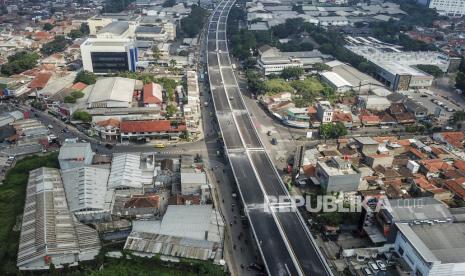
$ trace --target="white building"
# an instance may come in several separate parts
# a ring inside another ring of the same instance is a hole
[[[60,166],[62,170],[74,168],[93,164],[92,163],[94,154],[91,147],[90,143],[78,143],[66,142],[60,149],[58,158]]]
[[[366,96],[359,96],[358,100],[360,105],[362,108],[370,110],[383,111],[387,109],[391,106],[391,102],[385,97],[378,96],[374,95],[368,95]]]
[[[337,91],[335,92],[343,93],[349,91],[353,88],[353,86],[341,76],[334,72],[328,71],[329,72],[324,72],[320,73],[322,80],[326,83],[331,87]]]
[[[152,256],[156,254],[195,259],[220,261],[221,257],[222,243],[224,235],[224,223],[219,213],[209,205],[169,205],[166,212],[161,221],[134,221],[132,231],[125,243],[124,249],[133,251],[135,254],[145,256]]]
[[[454,276],[465,275],[465,244],[465,223],[435,223],[431,220],[429,223],[425,222],[416,224],[396,223],[398,230],[394,245],[396,251],[412,270],[411,275],[434,276]]]
[[[329,101],[319,101],[317,105],[317,116],[321,123],[331,123],[333,118],[333,114],[334,114],[333,110]]]
[[[181,172],[181,193],[184,195],[200,195],[201,193],[201,188],[203,185],[207,185],[207,178],[205,172]]]
[[[113,157],[111,169],[109,177],[108,186],[109,189],[127,190],[132,189],[142,189],[144,184],[151,184],[153,179],[153,171],[152,175],[146,174],[142,171],[141,166],[141,160],[139,154],[135,154],[125,153]]]
[[[198,79],[196,71],[186,71],[187,85],[187,103],[183,105],[183,112],[186,123],[188,130],[192,133],[197,132],[200,125],[201,112],[200,107],[200,93],[198,83]]]
[[[130,71],[135,72],[138,60],[138,54],[137,49],[133,40],[125,38],[124,39],[102,38],[89,38],[80,46],[83,65],[83,69],[98,74],[107,74],[111,72]]]
[[[48,270],[52,262],[56,268],[60,268],[65,265],[76,266],[80,261],[91,260],[99,253],[100,247],[100,241],[97,232],[93,229],[85,225],[78,222],[69,211],[62,181],[58,169],[48,168],[43,167],[30,172],[26,192],[24,211],[22,219],[20,238],[17,257],[17,265],[20,270]]]
[[[285,57],[262,57],[258,60],[258,64],[264,75],[276,74],[280,74],[285,68],[295,67],[299,67],[302,68],[303,64],[301,60],[297,58]]]
[[[70,212],[74,213],[79,219],[87,220],[104,218],[105,213],[109,214],[110,210],[112,192],[107,192],[107,184],[110,172],[110,170],[106,168],[87,166],[63,170],[61,172],[66,196]]]
[[[429,3],[429,8],[434,9],[441,15],[448,16],[461,16],[465,15],[465,1],[463,0],[430,0]]]
[[[137,80],[127,78],[117,77],[113,77],[109,78],[104,78],[97,80],[93,87],[87,100],[87,108],[126,108],[131,107],[133,99],[133,95],[135,88]]]

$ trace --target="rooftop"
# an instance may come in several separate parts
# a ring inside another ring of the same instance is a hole
[[[442,263],[465,263],[465,255],[462,253],[465,252],[465,223],[443,223],[431,225],[427,224],[412,225],[406,224],[396,223],[397,227],[422,256],[427,262],[434,262],[439,261]]]
[[[111,33],[116,35],[120,35],[127,31],[129,27],[129,23],[124,21],[116,21],[107,25],[98,32],[99,34],[106,33]]]
[[[393,221],[398,222],[407,222],[438,219],[446,220],[447,218],[451,218],[451,215],[447,207],[440,201],[436,199],[429,197],[420,197],[422,198],[400,199],[394,199],[388,200],[384,202],[384,208],[390,215]]]
[[[143,120],[139,121],[125,121],[121,122],[120,128],[122,133],[141,132],[178,132],[183,131],[187,128],[184,124],[180,124],[176,126],[172,125],[170,120]]]
[[[119,77],[111,77],[109,78],[103,78],[98,80],[93,87],[90,95],[88,101],[88,103],[92,105],[100,102],[111,101],[115,101],[131,103],[133,95],[135,84],[136,81],[132,79]]]
[[[60,150],[58,158],[60,160],[81,159],[85,159],[85,154],[90,150],[91,152],[91,147],[90,143],[64,143]]]

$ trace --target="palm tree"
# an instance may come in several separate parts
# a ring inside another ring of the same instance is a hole
[[[169,63],[171,67],[175,67],[177,64],[176,60],[172,59],[169,61]]]
[[[152,48],[153,55],[152,53],[152,55],[155,60],[158,60],[161,56],[161,52],[157,46],[158,45],[154,45]]]

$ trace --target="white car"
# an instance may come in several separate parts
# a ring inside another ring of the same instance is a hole
[[[376,263],[378,267],[379,267],[381,271],[385,271],[387,270],[387,266],[385,264],[382,260],[377,260]]]
[[[378,265],[376,263],[372,261],[371,260],[368,264],[370,268],[374,271],[378,271],[379,269]]]

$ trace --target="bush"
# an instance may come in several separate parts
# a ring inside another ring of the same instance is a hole
[[[8,57],[8,62],[1,66],[1,73],[8,76],[21,73],[27,70],[34,68],[37,64],[37,60],[39,59],[39,55],[36,52],[22,51]]]
[[[73,119],[78,120],[85,122],[90,122],[92,121],[92,117],[88,112],[84,111],[76,111],[73,115]]]
[[[97,78],[95,74],[91,72],[87,71],[80,71],[77,75],[74,81],[74,83],[80,82],[84,83],[88,85],[94,84],[96,82]]]
[[[177,111],[177,109],[174,105],[170,104],[166,107],[166,116],[167,118],[171,118]]]
[[[43,45],[41,51],[42,53],[46,55],[50,55],[55,53],[64,51],[66,48],[68,43],[65,37],[63,36],[56,36],[54,40]]]
[[[67,103],[76,103],[76,98],[75,98],[72,96],[68,96],[70,95],[64,97],[64,102]]]

